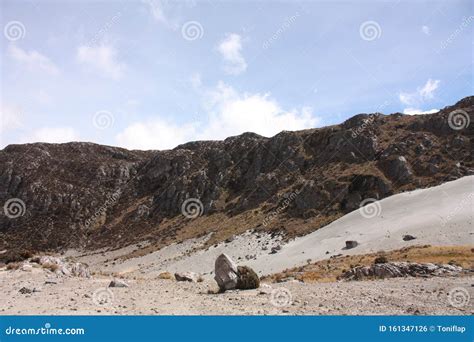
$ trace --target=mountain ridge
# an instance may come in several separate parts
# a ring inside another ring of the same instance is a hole
[[[0,249],[25,248],[36,250],[61,250],[67,248],[82,248],[117,247],[145,240],[151,241],[155,248],[213,232],[212,244],[249,229],[266,230],[289,237],[307,234],[358,208],[364,199],[380,199],[398,192],[436,185],[474,173],[471,151],[473,128],[453,129],[449,122],[451,113],[459,111],[470,120],[474,111],[474,96],[465,98],[435,114],[410,116],[402,114],[358,114],[338,125],[295,131],[283,131],[269,138],[248,132],[222,140],[189,142],[168,150],[133,150],[82,142],[59,144],[38,143],[21,145],[9,145],[0,151],[0,204],[16,198],[24,202],[24,214],[14,219],[0,214]],[[181,205],[191,197],[203,204],[199,217],[189,218],[181,213]]]

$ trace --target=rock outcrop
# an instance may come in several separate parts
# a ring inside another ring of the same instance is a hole
[[[441,276],[452,275],[456,275],[463,272],[463,268],[453,265],[443,264],[441,265],[429,263],[390,262],[379,262],[369,266],[357,266],[346,272],[341,277],[341,279],[348,280],[361,280],[371,278],[378,278],[382,279],[386,278],[403,277],[409,276],[414,277]]]
[[[293,132],[282,132],[270,138],[248,133],[218,141],[200,141],[187,143],[165,151],[130,151],[119,148],[86,143],[9,145],[0,152],[0,205],[4,212],[0,217],[0,251],[8,250],[0,258],[9,260],[24,249],[34,251],[55,251],[71,248],[95,249],[101,247],[121,247],[145,240],[161,246],[214,232],[216,240],[223,241],[236,233],[234,227],[280,232],[288,238],[309,233],[358,208],[364,199],[373,198],[378,200],[398,192],[433,186],[474,173],[472,153],[474,97],[469,97],[432,115],[404,115],[360,114],[339,125]],[[455,110],[468,118],[471,126],[452,126],[452,114]],[[190,199],[195,200],[194,212],[184,216],[183,202]]]

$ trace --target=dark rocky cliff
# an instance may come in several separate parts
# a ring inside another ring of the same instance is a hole
[[[436,114],[413,116],[403,115],[359,114],[339,125],[294,132],[282,132],[269,139],[250,132],[221,141],[201,141],[188,143],[166,151],[133,151],[88,143],[10,145],[0,152],[0,204],[6,208],[0,213],[0,249],[21,248],[40,250],[55,250],[70,247],[78,248],[117,247],[147,239],[158,246],[213,232],[212,243],[248,229],[282,232],[289,237],[308,233],[357,208],[365,198],[381,199],[397,192],[436,185],[474,173],[472,155],[474,97],[468,97]],[[195,218],[194,212],[186,216],[182,214],[182,204],[189,198],[198,199],[203,205],[194,207],[202,214]],[[13,210],[11,199],[21,200],[17,215]],[[462,118],[472,121],[468,127]]]

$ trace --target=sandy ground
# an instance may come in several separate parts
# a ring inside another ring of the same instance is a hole
[[[344,314],[367,315],[391,314],[398,315],[412,314],[431,315],[465,315],[474,314],[473,301],[463,303],[462,307],[457,308],[450,304],[449,292],[461,288],[473,299],[474,277],[440,278],[413,278],[352,282],[322,283],[302,283],[294,281],[276,284],[267,284],[256,290],[232,291],[221,294],[208,294],[207,290],[216,288],[215,282],[190,283],[156,279],[124,280],[129,284],[129,288],[107,288],[111,278],[53,278],[51,273],[41,269],[34,269],[33,272],[15,271],[0,271],[0,314],[46,314],[63,315],[116,314],[209,315],[337,315]],[[23,295],[18,291],[24,287],[39,291]],[[58,283],[45,283],[52,280]]]
[[[315,261],[326,259],[337,254],[349,255],[370,253],[382,250],[392,250],[414,245],[430,244],[436,246],[474,245],[473,204],[474,176],[470,176],[435,187],[391,196],[365,208],[364,216],[360,210],[356,210],[325,227],[305,236],[283,245],[279,236],[275,237],[262,233],[258,234],[247,232],[238,236],[231,242],[221,243],[206,250],[199,249],[210,236],[189,240],[179,244],[174,244],[153,253],[143,256],[122,261],[113,259],[121,255],[125,256],[139,247],[131,246],[110,252],[100,251],[81,256],[78,261],[87,262],[93,269],[108,272],[123,273],[152,278],[164,271],[177,272],[191,271],[203,274],[211,280],[215,258],[222,253],[226,253],[238,263],[250,265],[260,276],[279,272],[285,269],[306,264],[308,259]],[[358,247],[348,250],[344,249],[346,239],[359,241]],[[406,234],[414,235],[417,239],[403,242],[402,237]],[[270,254],[271,248],[280,244],[283,248],[275,254]],[[68,255],[79,257],[78,251],[69,251]]]

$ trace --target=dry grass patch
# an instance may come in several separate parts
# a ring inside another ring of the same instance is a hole
[[[336,281],[339,276],[350,269],[357,266],[369,266],[376,262],[399,261],[423,263],[448,264],[457,265],[469,270],[474,270],[474,250],[473,246],[435,246],[425,245],[407,247],[394,251],[373,253],[361,255],[342,256],[330,259],[319,261],[311,264],[286,270],[280,273],[265,277],[262,279],[278,282],[290,277],[306,282],[329,282]]]
[[[20,262],[11,262],[6,265],[6,269],[9,270],[15,270],[19,269],[22,265],[22,263]]]
[[[46,262],[46,263],[41,264],[42,268],[50,270],[52,272],[54,272],[58,270],[60,266],[58,264]]]
[[[158,279],[175,280],[175,276],[172,273],[168,272],[163,272],[158,275]]]

